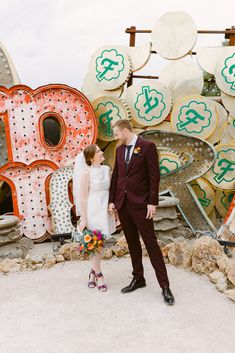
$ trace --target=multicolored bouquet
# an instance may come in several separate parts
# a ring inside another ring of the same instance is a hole
[[[104,246],[105,234],[103,233],[99,230],[92,230],[85,228],[82,233],[82,234],[79,238],[79,252],[83,254],[90,255],[100,251],[101,247],[103,247]]]

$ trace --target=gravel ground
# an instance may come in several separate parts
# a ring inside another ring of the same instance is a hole
[[[107,293],[101,293],[96,289],[87,289],[87,278],[90,267],[89,261],[59,264],[48,270],[41,270],[34,272],[23,272],[0,276],[0,301],[1,305],[0,336],[0,353],[130,353],[235,353],[235,308],[234,303],[218,292],[205,276],[201,276],[167,265],[172,288],[176,301],[175,305],[171,307],[164,304],[161,292],[148,258],[144,258],[145,276],[148,287],[139,289],[132,293],[123,295],[119,290],[130,282],[131,278],[130,258],[113,259],[103,262],[103,269],[108,287]]]

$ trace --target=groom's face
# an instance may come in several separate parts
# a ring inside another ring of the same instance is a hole
[[[127,129],[124,129],[122,130],[117,127],[114,127],[113,130],[113,132],[115,140],[117,140],[121,143],[119,144],[126,144],[126,132],[125,130]]]

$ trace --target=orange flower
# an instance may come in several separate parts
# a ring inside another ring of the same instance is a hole
[[[96,241],[98,239],[97,236],[93,236],[93,240]]]
[[[135,155],[136,154],[139,154],[141,150],[141,148],[140,147],[136,147],[134,150]]]
[[[92,250],[94,247],[94,245],[90,243],[89,243],[87,247],[88,247],[88,250]]]
[[[84,236],[84,241],[87,243],[89,243],[91,239],[91,236],[87,234],[87,235]]]

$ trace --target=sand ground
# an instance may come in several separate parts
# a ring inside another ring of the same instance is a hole
[[[101,293],[96,289],[87,289],[87,278],[90,266],[89,261],[59,264],[48,270],[41,270],[34,272],[23,272],[0,276],[0,353],[152,353],[235,353],[235,307],[234,303],[218,292],[205,276],[201,276],[167,265],[172,290],[177,301],[172,308],[164,304],[154,273],[148,258],[144,258],[145,276],[148,286],[129,294],[122,295],[119,290],[131,280],[131,267],[129,258],[112,259],[103,262],[103,269],[108,287],[107,293]]]

